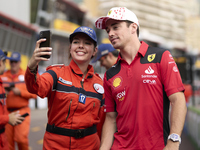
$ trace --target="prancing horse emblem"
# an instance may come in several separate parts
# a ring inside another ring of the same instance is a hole
[[[151,55],[148,55],[147,59],[150,63],[151,62],[155,59],[156,54],[150,54]]]

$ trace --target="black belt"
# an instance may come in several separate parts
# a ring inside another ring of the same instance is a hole
[[[1,129],[0,130],[0,134],[4,132],[5,130],[5,128]]]
[[[89,135],[93,134],[97,132],[96,125],[94,125],[91,127],[84,129],[69,129],[58,127],[57,127],[54,125],[47,124],[46,131],[48,131],[48,132],[57,134],[67,136],[78,138],[82,138]]]

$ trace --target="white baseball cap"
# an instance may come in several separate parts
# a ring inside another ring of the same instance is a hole
[[[112,8],[111,8],[107,15],[108,16],[104,16],[97,19],[95,23],[96,28],[100,29],[104,29],[106,28],[105,24],[106,26],[106,22],[108,19],[121,20],[126,20],[136,23],[139,27],[139,24],[137,16],[131,11],[125,7],[114,7]]]

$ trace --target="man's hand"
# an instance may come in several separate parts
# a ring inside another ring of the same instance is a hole
[[[179,150],[179,144],[180,146],[179,142],[174,142],[170,140],[169,141],[168,139],[167,144],[163,150]]]
[[[21,124],[25,118],[23,117],[21,117],[20,113],[19,115],[19,111],[15,112],[13,112],[9,114],[9,122],[8,123],[14,126],[15,125]]]

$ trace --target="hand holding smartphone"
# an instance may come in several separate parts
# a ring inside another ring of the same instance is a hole
[[[6,91],[7,89],[8,92],[12,90],[13,87],[15,87],[15,84],[11,84],[10,86],[6,87],[4,87]]]
[[[7,92],[11,91],[11,88],[10,87],[4,87],[6,91],[9,91]]]
[[[22,114],[21,117],[25,117],[29,115],[29,113],[24,113],[26,114]]]
[[[39,47],[50,47],[51,37],[51,31],[49,30],[43,30],[45,31],[41,31],[39,35],[39,39],[44,39],[45,37],[46,41],[42,42],[41,42]],[[42,55],[41,57],[48,58],[46,59],[50,58],[50,55]]]

